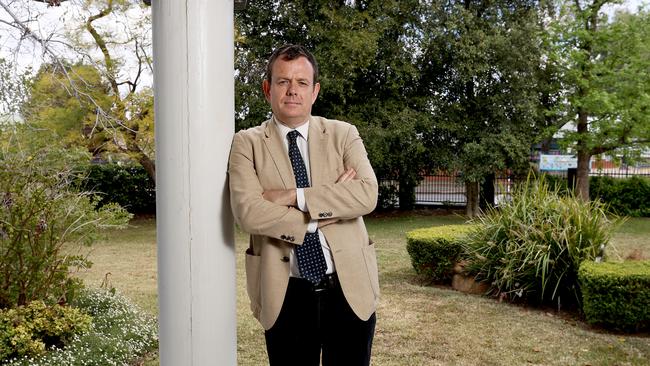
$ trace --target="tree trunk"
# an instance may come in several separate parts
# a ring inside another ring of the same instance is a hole
[[[467,203],[466,208],[466,215],[471,218],[478,216],[479,212],[479,182],[465,182]]]
[[[578,159],[576,179],[576,191],[577,197],[584,201],[589,201],[589,172],[590,168],[589,165],[591,156],[588,152],[584,152],[578,151]]]
[[[155,161],[153,160],[137,145],[136,140],[137,136],[136,133],[137,129],[133,129],[129,134],[125,135],[126,142],[126,146],[121,149],[127,153],[143,167],[153,182],[156,183],[155,165]]]
[[[578,198],[584,201],[589,201],[589,172],[590,168],[589,165],[591,154],[585,140],[586,140],[588,132],[588,113],[581,109],[578,113],[578,118],[577,131],[580,137],[579,137],[577,149],[577,161],[576,188],[576,194]]]
[[[139,162],[145,170],[153,182],[156,183],[155,164],[155,162],[146,155],[145,154],[141,154],[139,160]]]
[[[480,188],[479,195],[479,205],[480,209],[484,212],[495,205],[495,186],[496,176],[493,172],[492,174],[487,174],[484,181]]]
[[[398,193],[399,205],[399,210],[412,210],[415,206],[415,186],[408,180],[400,180],[399,185]]]

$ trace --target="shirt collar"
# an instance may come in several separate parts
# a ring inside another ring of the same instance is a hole
[[[275,119],[276,123],[276,125],[280,134],[283,139],[283,141],[286,140],[286,136],[290,131],[295,130],[299,132],[302,137],[306,140],[308,139],[309,125],[310,121],[308,119],[305,123],[294,129],[291,128],[287,126],[282,123],[277,119]]]

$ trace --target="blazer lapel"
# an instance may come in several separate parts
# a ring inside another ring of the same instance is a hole
[[[273,118],[266,123],[264,143],[270,156],[279,172],[285,189],[296,188],[295,179],[293,176],[293,170],[281,137],[275,124],[276,122],[274,118]]]
[[[317,186],[327,183],[324,169],[327,165],[327,140],[329,136],[318,118],[310,117],[309,135],[308,139],[311,181],[311,186]]]

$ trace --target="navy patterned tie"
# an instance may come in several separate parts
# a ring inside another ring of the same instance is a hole
[[[301,276],[311,281],[312,283],[317,284],[326,272],[327,266],[319,238],[318,232],[306,233],[303,244],[296,247],[296,253],[298,262],[298,266]],[[287,134],[289,145],[288,151],[295,177],[297,188],[304,188],[310,186],[304,161],[301,155],[296,142],[299,132],[294,130]]]

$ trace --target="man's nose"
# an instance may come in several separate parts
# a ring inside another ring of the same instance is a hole
[[[291,96],[292,95],[296,95],[297,93],[295,88],[295,84],[292,82],[290,82],[287,91],[287,95]]]

